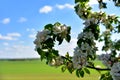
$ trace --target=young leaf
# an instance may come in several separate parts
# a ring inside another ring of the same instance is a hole
[[[58,22],[57,22],[53,25],[55,26],[59,26],[62,25]]]
[[[90,71],[86,68],[84,68],[85,72],[88,74],[90,74]]]
[[[52,51],[55,56],[59,56],[58,51],[59,50],[55,50],[53,49]]]
[[[61,37],[57,36],[57,41],[59,41],[59,46],[63,41],[63,39]]]
[[[53,26],[52,24],[49,24],[45,25],[44,29],[52,30]]]
[[[82,70],[80,70],[80,76],[83,77],[84,77],[84,71]]]
[[[61,68],[62,72],[65,72],[66,68],[66,66],[64,66]]]
[[[75,0],[75,3],[82,2],[88,2],[90,0]]]
[[[80,77],[80,70],[78,68],[76,71],[76,76],[79,77]]]
[[[67,42],[70,42],[71,38],[70,34],[69,36],[68,34],[65,39]]]

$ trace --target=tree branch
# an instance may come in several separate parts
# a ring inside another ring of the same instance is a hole
[[[99,68],[95,67],[87,66],[86,67],[97,70],[102,71],[110,71],[112,69],[106,68]]]

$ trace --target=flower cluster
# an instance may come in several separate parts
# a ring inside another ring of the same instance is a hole
[[[67,30],[68,30],[66,25],[62,25],[58,26],[56,24],[53,28],[53,33],[56,35],[60,34],[59,35],[64,38],[66,34],[67,35],[68,34]]]
[[[117,62],[116,64],[115,62],[111,69],[110,73],[112,76],[113,80],[120,80],[120,62]]]
[[[44,44],[45,41],[49,39],[51,39],[51,40],[53,43],[54,44],[53,40],[54,42],[56,38],[58,42],[59,41],[62,41],[64,38],[68,40],[69,41],[69,39],[67,39],[67,37],[70,33],[70,27],[69,27],[65,25],[63,25],[57,22],[57,24],[56,22],[53,26],[52,24],[52,28],[51,25],[47,25],[47,27],[42,31],[38,31],[37,36],[36,34],[36,38],[34,42],[34,43],[36,46],[35,50],[38,48],[42,49],[42,45],[43,46],[42,44]],[[49,28],[51,27],[51,29]]]
[[[35,38],[34,44],[36,45],[35,51],[38,47],[39,48],[41,49],[42,47],[42,43],[46,41],[48,39],[52,37],[50,35],[48,35],[52,32],[50,31],[46,29],[47,30],[39,31],[38,32],[36,36],[36,40]]]
[[[91,40],[95,39],[94,34],[90,31],[88,32],[83,32],[79,34],[78,35],[77,39],[79,40],[80,39],[93,39]]]
[[[101,60],[103,64],[109,68],[111,68],[112,64],[111,66],[112,62],[109,60],[111,59],[111,55],[109,54],[101,54],[103,55],[99,55],[99,60]]]
[[[86,26],[84,27],[88,27],[92,24],[97,24],[98,22],[98,20],[94,18],[90,18],[90,19],[84,21],[86,22],[82,23]]]
[[[85,66],[86,66],[87,62],[87,54],[82,51],[79,47],[76,47],[74,51],[73,61],[73,65],[75,69],[80,69]]]
[[[77,4],[75,7],[77,15],[81,18],[86,20],[89,14],[90,14],[91,6],[90,8],[89,4],[83,3],[85,4]]]
[[[51,66],[53,66],[57,67],[63,64],[63,58],[61,56],[57,56],[59,57],[54,58],[50,61],[47,63]]]
[[[87,65],[89,58],[95,59],[93,58],[95,58],[95,54],[97,50],[97,48],[95,46],[95,41],[94,43],[95,38],[93,32],[92,34],[91,30],[87,30],[89,31],[84,31],[78,35],[78,39],[77,37],[78,40],[77,45],[78,43],[78,47],[76,47],[74,52],[73,61],[74,68],[80,69],[81,68]],[[86,20],[84,24],[85,24],[86,27],[84,28],[88,28],[91,24],[98,24],[96,23],[94,18],[93,18],[89,20]]]

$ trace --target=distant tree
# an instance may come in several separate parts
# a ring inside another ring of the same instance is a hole
[[[65,56],[61,56],[59,53],[59,51],[54,49],[55,42],[58,42],[60,46],[62,44],[63,40],[67,40],[65,41],[70,42],[71,38],[70,34],[71,28],[70,26],[66,26],[65,24],[60,24],[62,23],[57,22],[54,24],[49,24],[45,25],[44,30],[37,33],[34,43],[36,46],[35,50],[38,52],[41,57],[41,60],[46,59],[46,64],[58,67],[58,66],[62,66],[61,70],[64,72],[66,70],[67,70],[71,73],[75,71],[77,77],[84,77],[84,75],[85,73],[90,74],[89,68],[96,70],[100,72],[102,71],[106,71],[105,73],[101,74],[101,76],[99,80],[120,80],[120,58],[119,54],[120,48],[120,39],[114,39],[116,40],[111,39],[111,36],[115,34],[119,34],[120,32],[120,17],[116,15],[105,14],[107,13],[102,10],[105,8],[107,9],[107,2],[113,2],[115,5],[115,7],[119,7],[120,5],[120,0],[110,0],[106,2],[103,2],[103,0],[97,0],[99,4],[99,11],[97,12],[93,11],[92,7],[88,4],[89,0],[75,0],[75,11],[78,16],[84,21],[84,26],[85,26],[83,30],[79,35],[78,33],[77,42],[77,46],[74,50],[74,56],[70,56],[68,52],[64,54],[66,55]],[[105,53],[98,56],[96,53],[97,50],[98,52],[98,48],[96,46],[96,42],[103,42],[104,44],[102,47],[102,51],[106,52]],[[97,58],[102,61],[106,68],[99,68],[94,65],[94,62],[96,59]],[[101,28],[101,25],[103,28],[103,25],[105,29],[104,32]],[[120,36],[120,35],[118,36],[119,38]]]

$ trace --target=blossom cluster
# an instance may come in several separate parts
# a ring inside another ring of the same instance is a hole
[[[115,62],[111,69],[110,73],[112,76],[113,80],[120,80],[120,62],[117,62],[116,64]]]
[[[35,38],[34,43],[36,46],[35,50],[38,48],[42,49],[42,44],[47,40],[51,38],[52,39],[54,35],[58,36],[63,39],[66,38],[66,35],[69,34],[68,31],[68,26],[59,24],[60,25],[54,25],[51,30],[47,29],[41,30],[43,31],[38,31],[37,35],[36,36],[36,40]]]
[[[95,44],[93,40],[95,39],[94,36],[94,34],[93,33],[89,31],[90,32],[84,32],[78,35],[78,40],[81,39],[86,40],[87,39],[91,40],[91,46],[89,43],[85,42],[81,42],[80,46],[75,48],[74,50],[73,63],[74,68],[79,69],[87,65],[88,56],[93,56],[95,54],[96,50],[97,50],[95,46],[94,47]]]
[[[79,40],[80,39],[93,39],[91,40],[95,39],[94,34],[90,31],[88,32],[83,32],[79,34],[78,35],[77,39]]]
[[[59,35],[60,37],[65,38],[68,33],[68,27],[66,25],[62,25],[58,26],[56,24],[53,28],[53,32],[55,35]]]
[[[85,66],[86,66],[87,62],[87,54],[82,51],[83,50],[78,47],[77,46],[74,50],[73,63],[74,68],[76,69],[80,69]]]
[[[63,58],[61,56],[57,56],[59,57],[54,58],[50,61],[47,63],[51,66],[53,66],[57,67],[63,64]]]
[[[75,7],[77,15],[81,18],[86,20],[87,16],[89,15],[91,8],[89,5],[90,4],[85,4],[87,3],[83,4],[77,4]]]
[[[99,21],[95,18],[91,18],[84,21],[86,22],[82,23],[86,26],[84,27],[88,27],[92,24],[97,24],[98,22]]]
[[[34,44],[36,45],[35,51],[38,47],[39,48],[41,49],[42,47],[42,43],[49,39],[50,38],[52,37],[50,35],[48,35],[52,32],[50,31],[46,29],[47,30],[39,31],[38,32],[36,36],[36,40],[35,38]]]
[[[111,56],[110,54],[103,54],[99,55],[98,59],[102,61],[102,62],[106,67],[111,68],[112,65]]]
[[[74,68],[80,69],[81,68],[87,65],[88,59],[89,61],[90,56],[93,56],[91,57],[95,56],[96,50],[97,52],[97,47],[95,47],[95,41],[94,43],[95,38],[94,34],[90,28],[89,29],[89,30],[81,32],[78,36],[77,38],[78,40],[78,44],[77,42],[78,45],[79,46],[74,49],[73,64]],[[90,26],[94,24],[97,24],[97,20],[94,18],[90,18],[92,19],[89,19],[84,22],[85,28],[86,29]]]

